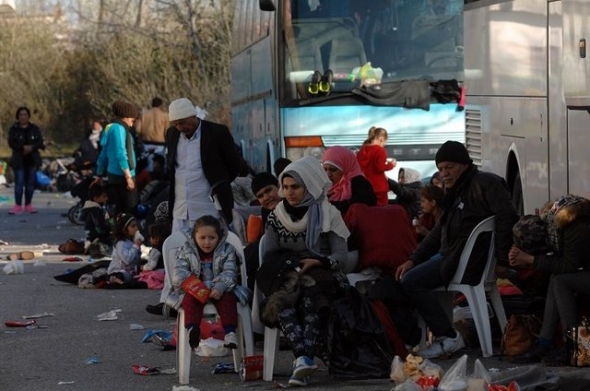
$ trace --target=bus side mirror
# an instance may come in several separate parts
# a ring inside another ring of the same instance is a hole
[[[275,5],[274,0],[259,0],[259,6],[262,11],[274,11],[276,10],[276,6]]]

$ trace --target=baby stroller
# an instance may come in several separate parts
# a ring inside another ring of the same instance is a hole
[[[82,218],[82,211],[84,204],[88,198],[88,194],[90,186],[93,181],[92,175],[84,176],[81,181],[72,188],[70,192],[73,197],[76,197],[80,200],[68,210],[68,218],[73,224],[80,225],[84,225],[84,221]]]

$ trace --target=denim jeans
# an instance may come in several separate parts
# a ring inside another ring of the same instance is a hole
[[[443,258],[440,254],[436,254],[429,260],[416,266],[408,271],[402,278],[400,282],[407,296],[412,301],[418,312],[423,318],[429,328],[435,337],[441,337],[452,333],[453,327],[443,307],[433,290],[444,285],[440,273],[440,267]]]
[[[23,192],[25,197],[25,205],[31,204],[36,184],[36,172],[37,170],[35,166],[27,166],[12,170],[14,173],[15,189],[14,187],[15,203],[17,205],[22,206],[22,202]]]

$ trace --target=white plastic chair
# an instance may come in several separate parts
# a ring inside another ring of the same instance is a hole
[[[263,362],[263,380],[268,381],[272,381],[276,360],[278,356],[280,330],[277,328],[271,328],[264,326],[264,348],[263,353],[264,357]],[[264,298],[264,296],[258,289],[256,284],[253,301],[253,324],[261,324],[259,317],[259,304]],[[260,240],[259,245],[259,263],[262,264],[265,251],[266,251],[265,240],[265,236],[263,235]]]
[[[252,328],[251,311],[248,304],[244,305],[238,302],[237,306],[238,314],[237,336],[238,342],[238,349],[233,349],[233,358],[235,371],[238,373],[243,355],[252,356],[254,352],[254,346]],[[177,330],[177,366],[179,377],[179,383],[182,385],[189,383],[190,373],[190,363],[193,352],[189,344],[187,331],[184,325],[184,311],[180,308],[178,309]],[[169,237],[163,244],[163,255],[166,271],[166,275],[170,280],[171,286],[172,275],[176,253],[186,239],[182,233],[176,232]],[[237,235],[232,232],[228,232],[227,242],[235,248],[240,261],[241,284],[246,287],[246,271],[245,260],[242,243]],[[204,311],[205,314],[216,314],[216,310],[213,304],[206,304]]]
[[[263,380],[268,381],[272,381],[274,372],[274,368],[278,356],[280,332],[279,328],[271,328],[264,326],[263,376]],[[354,279],[354,283],[360,281],[364,281],[376,278],[379,273],[378,269],[369,268],[358,273],[346,274],[349,279]],[[259,317],[259,303],[264,299],[264,295],[255,287],[253,303],[253,325],[261,324]],[[259,245],[259,261],[261,266],[263,260],[264,254],[266,250],[265,241],[265,236],[263,235],[260,240]]]
[[[491,216],[482,221],[473,229],[461,254],[459,264],[455,274],[447,288],[443,287],[438,288],[434,291],[444,292],[448,291],[453,292],[461,292],[466,298],[472,313],[478,335],[483,357],[490,357],[493,355],[490,320],[486,296],[487,291],[489,294],[491,303],[502,331],[507,322],[505,313],[496,282],[495,269],[496,261],[494,257],[495,223],[495,217]],[[490,244],[486,259],[486,265],[479,283],[474,286],[461,283],[472,251],[477,238],[481,234],[487,232],[491,232]],[[425,339],[425,332],[423,335],[421,346],[423,346]]]

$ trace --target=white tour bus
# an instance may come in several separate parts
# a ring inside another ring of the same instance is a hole
[[[434,153],[446,139],[465,141],[465,114],[458,105],[457,91],[451,91],[449,104],[434,96],[441,79],[461,86],[464,80],[463,59],[463,0],[238,0],[233,24],[232,61],[232,133],[244,156],[256,171],[270,171],[275,158],[283,156],[293,160],[306,155],[319,156],[324,148],[338,144],[353,149],[361,147],[371,125],[388,129],[388,156],[396,158],[399,166],[414,167],[427,176],[434,172]],[[395,105],[374,103],[355,93],[364,72],[365,77],[379,76],[384,87],[398,84],[402,90]],[[413,94],[426,91],[426,101],[414,100]]]
[[[567,193],[590,197],[590,165],[588,161],[590,146],[590,61],[587,51],[587,41],[590,37],[590,1],[586,0],[476,0],[465,1],[464,8],[465,40],[466,128],[466,143],[471,154],[482,168],[505,177],[512,191],[515,204],[521,213],[532,213],[549,201]]]

